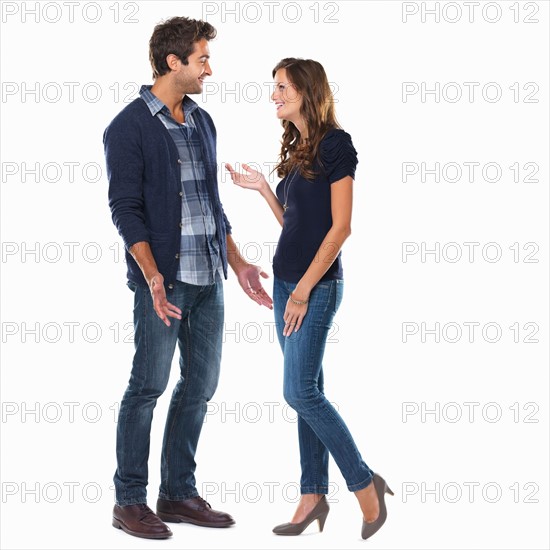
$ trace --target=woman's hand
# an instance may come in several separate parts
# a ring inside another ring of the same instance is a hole
[[[242,173],[236,172],[230,164],[226,163],[225,165],[226,169],[230,172],[233,183],[241,187],[248,189],[256,190],[261,192],[262,191],[269,187],[262,173],[252,168],[246,164],[242,165],[246,172],[247,173]]]
[[[285,325],[283,331],[284,336],[290,336],[293,332],[297,332],[300,328],[308,310],[307,298],[301,297],[298,299],[291,294],[287,302],[283,318]],[[306,302],[300,304],[294,303],[296,302]],[[294,298],[295,302],[291,300]]]

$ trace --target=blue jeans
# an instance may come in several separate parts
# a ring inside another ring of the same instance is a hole
[[[283,336],[284,321],[283,317],[289,295],[297,285],[275,277],[273,294],[275,319],[278,337],[284,356],[284,395],[286,402],[298,413],[298,430],[301,465],[301,493],[328,494],[328,453],[332,455],[338,466],[350,491],[357,491],[369,485],[374,473],[364,462],[344,421],[324,395],[323,372],[322,363],[326,341],[332,322],[343,296],[343,280],[324,281],[317,284],[310,295],[307,313],[299,330],[287,337]]]
[[[183,500],[197,496],[194,473],[196,466],[194,458],[208,403],[215,392],[219,378],[224,318],[223,283],[219,278],[215,284],[204,286],[193,285],[176,281],[175,288],[167,294],[168,300],[182,310],[182,320],[170,318],[171,326],[167,327],[158,317],[154,310],[149,289],[129,282],[128,286],[134,291],[134,336],[135,352],[130,379],[120,406],[117,430],[117,468],[114,478],[117,504],[122,505],[146,503],[146,488],[148,481],[148,463],[151,424],[157,399],[167,387],[176,344],[180,347],[180,377],[173,392],[166,421],[162,448],[160,498],[171,500]]]

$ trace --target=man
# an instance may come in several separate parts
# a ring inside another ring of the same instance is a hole
[[[226,527],[235,523],[231,515],[213,510],[199,495],[195,486],[195,454],[207,406],[215,391],[219,376],[224,315],[222,275],[227,279],[227,264],[231,266],[245,292],[257,303],[272,308],[272,301],[261,285],[260,276],[268,277],[260,268],[247,263],[240,255],[231,236],[231,228],[219,198],[217,182],[216,131],[211,117],[188,96],[201,93],[204,78],[211,75],[208,43],[217,33],[210,23],[182,17],[175,17],[156,26],[149,43],[154,85],[141,87],[140,96],[119,113],[104,132],[104,143],[109,184],[109,204],[114,222],[125,243],[128,285],[134,293],[134,330],[135,352],[130,380],[120,407],[117,430],[117,469],[114,477],[116,496],[112,525],[132,535],[147,538],[168,538],[173,532],[162,522],[187,522],[209,527]],[[147,466],[152,418],[157,399],[166,389],[176,342],[180,351],[180,377],[172,395],[165,427],[161,461],[161,481],[156,515],[146,504]]]

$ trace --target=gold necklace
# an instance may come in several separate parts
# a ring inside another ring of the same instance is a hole
[[[294,173],[292,177],[289,182],[285,182],[284,191],[284,199],[283,210],[285,213],[288,208],[287,199],[288,201],[288,195],[290,187],[293,182],[296,175],[299,171],[298,169],[295,169]]]

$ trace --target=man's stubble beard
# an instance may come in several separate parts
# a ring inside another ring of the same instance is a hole
[[[187,77],[182,77],[181,80],[178,80],[178,87],[182,90],[182,94],[186,95],[189,94],[202,94],[202,87],[196,79],[192,79]]]

